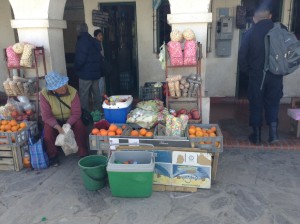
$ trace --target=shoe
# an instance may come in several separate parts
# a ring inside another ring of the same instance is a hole
[[[253,132],[249,137],[250,142],[256,145],[262,144],[261,143],[261,127],[257,126],[253,126],[252,129],[253,127]]]
[[[278,123],[276,122],[271,122],[269,126],[269,143],[272,144],[279,142],[278,131]]]
[[[59,160],[60,159],[56,156],[57,157],[49,158],[49,166],[51,166],[56,167],[60,165]]]

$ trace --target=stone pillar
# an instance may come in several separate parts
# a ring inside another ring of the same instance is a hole
[[[205,90],[205,83],[206,61],[206,53],[207,33],[207,29],[208,23],[212,22],[212,14],[209,10],[210,2],[212,0],[191,0],[187,1],[179,0],[169,0],[170,4],[171,14],[167,15],[168,23],[172,26],[172,30],[176,29],[180,31],[184,31],[184,29],[191,28],[195,32],[196,38],[202,45],[202,51],[203,57],[201,62],[201,66],[202,88],[202,123],[209,123],[210,102],[210,98],[204,96]]]
[[[44,0],[40,1],[34,0],[9,0],[14,13],[14,20],[11,21],[11,27],[17,29],[19,40],[19,42],[26,42],[31,43],[36,46],[43,46],[45,50],[46,64],[48,72],[53,70],[66,75],[66,67],[64,46],[63,35],[63,31],[66,27],[66,21],[63,20],[64,9],[66,0]],[[42,66],[39,69],[41,75],[43,75]]]

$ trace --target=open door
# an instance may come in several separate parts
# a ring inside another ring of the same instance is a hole
[[[138,96],[138,65],[137,46],[136,13],[136,9],[135,2],[129,3],[119,2],[121,3],[101,3],[99,7],[101,11],[109,13],[109,26],[104,28],[104,36],[103,45],[105,58],[112,67],[110,74],[106,76],[107,95],[127,95]]]

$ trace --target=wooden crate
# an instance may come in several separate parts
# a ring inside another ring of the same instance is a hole
[[[26,144],[21,145],[23,146],[17,146],[1,145],[0,148],[0,170],[9,170],[20,171],[23,167],[23,162],[22,160],[23,156],[23,151],[24,153],[25,149],[28,149],[28,145]]]
[[[176,186],[160,185],[155,185],[157,184],[153,185],[153,191],[157,191],[161,192],[165,191],[180,192],[191,192],[189,193],[197,192],[198,189],[195,187],[190,187]]]

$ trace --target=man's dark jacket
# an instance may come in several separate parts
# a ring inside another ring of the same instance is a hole
[[[251,27],[245,34],[240,47],[238,60],[239,62],[239,68],[242,73],[247,73],[251,76],[255,75],[256,76],[262,76],[263,72],[265,58],[265,54],[264,37],[273,26],[273,22],[269,19],[265,19],[260,21],[256,24]]]
[[[87,32],[82,32],[78,37],[76,45],[75,60],[75,72],[77,76],[81,79],[86,80],[95,80],[100,79],[101,76],[102,78],[101,67],[102,56],[100,53],[98,45],[95,39]]]

